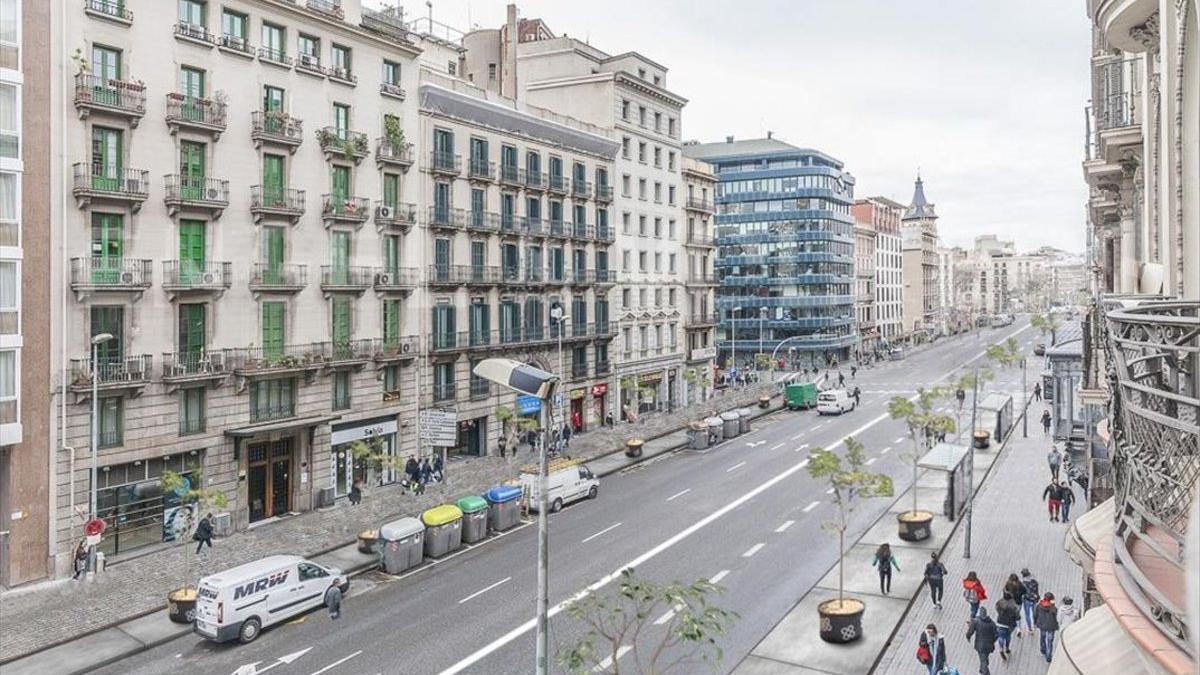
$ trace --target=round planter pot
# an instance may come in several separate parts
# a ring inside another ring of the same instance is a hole
[[[820,636],[823,641],[835,644],[846,644],[857,640],[862,637],[862,617],[865,610],[865,604],[861,601],[850,597],[840,603],[835,599],[822,602],[818,607],[820,622]]]
[[[625,454],[629,457],[633,458],[640,457],[643,452],[644,440],[640,439],[631,439],[626,442]]]
[[[759,397],[758,404],[761,409],[769,409],[771,401],[771,397],[768,395],[764,395]]]
[[[976,431],[973,435],[973,441],[975,449],[985,449],[989,447],[990,441],[990,433],[986,431]]]
[[[931,537],[931,523],[933,519],[933,514],[927,511],[918,510],[914,512],[908,511],[897,515],[898,529],[898,535],[901,540],[912,542],[922,541]]]
[[[173,622],[184,624],[189,624],[194,620],[196,604],[198,596],[197,589],[186,587],[171,591],[168,595],[168,611],[169,619]]]
[[[358,534],[357,539],[358,540],[357,547],[359,551],[365,554],[374,554],[376,551],[376,546],[378,535],[377,530],[367,530]]]

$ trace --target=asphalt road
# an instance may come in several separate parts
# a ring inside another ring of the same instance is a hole
[[[886,417],[886,403],[893,395],[911,395],[917,387],[944,383],[961,368],[982,361],[985,346],[1015,333],[1025,348],[1037,335],[1023,324],[943,341],[902,361],[860,370],[854,383],[864,391],[859,409],[838,417],[820,417],[812,411],[782,412],[758,420],[752,432],[706,451],[677,451],[603,479],[599,499],[576,504],[551,517],[551,613],[575,593],[604,584],[619,570],[633,564],[641,576],[659,581],[717,578],[727,590],[717,603],[741,615],[721,642],[725,654],[717,672],[729,672],[804,593],[824,576],[836,559],[836,545],[820,524],[832,515],[824,488],[804,472],[803,462],[812,446],[832,447],[850,433],[865,444],[872,470],[891,474],[899,494],[910,481],[902,455],[908,446],[902,425]],[[536,528],[526,526],[470,551],[397,579],[376,572],[357,577],[336,623],[321,610],[267,631],[252,645],[216,645],[191,634],[107,667],[101,673],[145,674],[178,671],[201,673],[349,674],[354,673],[528,673],[533,671],[536,543]],[[564,614],[551,618],[551,652],[580,638],[584,631]],[[871,500],[856,512],[849,537],[857,537],[892,503],[890,499]],[[998,373],[988,390],[1019,392],[1020,370]]]

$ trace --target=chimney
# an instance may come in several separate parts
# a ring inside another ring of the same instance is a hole
[[[506,29],[501,45],[501,64],[502,72],[500,84],[500,94],[515,99],[517,98],[517,75],[516,71],[517,63],[517,47],[519,40],[518,29],[517,6],[511,2],[507,7]]]
[[[726,137],[726,143],[733,143],[734,139],[734,136],[730,135]]]

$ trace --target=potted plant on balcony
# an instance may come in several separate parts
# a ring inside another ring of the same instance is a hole
[[[385,139],[392,149],[393,153],[398,155],[406,149],[405,135],[399,116],[385,116],[384,125]]]
[[[168,614],[171,621],[179,623],[190,623],[194,618],[196,601],[198,596],[196,585],[192,581],[191,563],[194,556],[189,537],[198,522],[213,508],[224,509],[228,503],[226,494],[220,490],[204,487],[202,474],[198,471],[186,475],[167,470],[161,475],[160,484],[163,494],[164,516],[164,539],[168,541],[183,541],[184,551],[183,584],[168,593]]]
[[[897,515],[899,537],[906,541],[923,541],[931,535],[931,523],[934,517],[932,513],[918,508],[918,484],[919,462],[924,452],[929,450],[929,440],[954,430],[956,422],[948,416],[937,414],[933,407],[943,394],[939,389],[928,390],[918,387],[916,399],[912,400],[899,396],[893,397],[887,407],[892,419],[903,421],[913,447],[901,456],[910,464],[912,472],[912,509]]]
[[[866,459],[862,444],[848,436],[844,441],[845,449],[844,458],[830,450],[816,448],[809,453],[808,471],[813,478],[827,481],[830,487],[829,500],[837,508],[837,519],[823,523],[823,528],[838,535],[838,598],[824,601],[818,605],[821,639],[829,643],[842,644],[858,640],[862,635],[862,616],[865,610],[865,602],[855,598],[846,598],[844,592],[844,572],[845,536],[853,512],[862,498],[891,496],[893,492],[892,479],[885,474],[877,474],[864,471]]]

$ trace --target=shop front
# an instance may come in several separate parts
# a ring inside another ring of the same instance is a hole
[[[483,456],[487,454],[487,415],[481,417],[457,421],[457,441],[455,446],[449,449],[449,454],[473,456]]]
[[[639,413],[653,412],[659,409],[662,396],[661,387],[664,374],[660,371],[653,372],[636,375],[640,397],[637,409]]]
[[[171,542],[188,541],[199,517],[194,504],[185,504],[177,492],[163,492],[162,477],[168,471],[180,474],[188,487],[199,480],[203,464],[203,450],[187,452],[101,467],[97,473],[97,513],[107,524],[99,550],[109,557],[149,545]]]
[[[585,403],[587,395],[587,388],[578,388],[570,391],[570,422],[572,431],[577,433],[585,430]]]
[[[595,413],[595,419],[601,424],[607,424],[608,409],[607,404],[608,383],[602,383],[591,386],[591,392]]]
[[[355,482],[369,486],[379,486],[394,483],[402,472],[396,461],[398,424],[395,417],[390,416],[359,421],[333,426],[331,437],[331,479],[335,498],[341,498],[348,495]],[[359,450],[357,458],[355,448]]]
[[[239,471],[239,486],[238,504],[242,505],[235,514],[235,527],[267,521],[310,509],[314,506],[313,471],[314,442],[319,427],[337,419],[337,415],[321,415],[304,418],[293,418],[228,429],[224,433],[234,442],[234,455]]]

